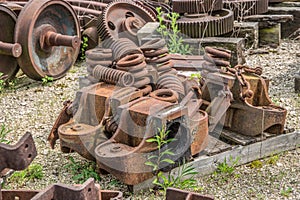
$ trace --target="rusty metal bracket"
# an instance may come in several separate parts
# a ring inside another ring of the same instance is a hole
[[[180,200],[213,200],[214,198],[210,196],[207,196],[201,195],[197,193],[186,191],[174,188],[168,188],[166,194],[166,200],[175,200],[173,199]]]
[[[13,145],[1,144],[0,142],[0,173],[3,169],[8,168],[16,170],[22,170],[26,168],[32,161],[36,156],[37,154],[36,148],[32,137],[30,133],[28,131],[19,141],[17,144]]]

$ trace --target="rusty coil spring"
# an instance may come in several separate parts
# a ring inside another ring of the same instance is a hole
[[[177,71],[173,68],[174,64],[171,60],[171,58],[168,52],[168,48],[167,47],[164,39],[154,39],[147,42],[143,45],[141,46],[141,50],[142,50],[146,59],[147,64],[154,66],[156,70],[157,70],[159,75],[168,74],[177,74]]]
[[[112,65],[112,60],[113,60],[112,56],[112,52],[111,49],[99,48],[94,48],[89,50],[85,52],[86,58],[87,70],[90,75],[92,75],[93,71],[93,69],[96,67],[94,66],[100,65],[106,67],[108,67]]]
[[[131,73],[118,70],[101,66],[102,65],[97,65],[93,70],[93,77],[99,80],[99,81],[103,81],[107,83],[114,84],[119,84],[117,85],[128,87],[133,85],[134,83],[134,77]]]
[[[142,52],[138,46],[137,48],[137,46],[134,42],[127,38],[119,38],[121,39],[114,40],[110,46],[112,51],[114,60],[117,61],[124,57],[128,55],[135,54],[142,54]]]
[[[159,89],[157,90],[156,90],[150,93],[150,96],[154,98],[159,100],[168,102],[173,103],[177,103],[178,101],[178,97],[179,99],[178,93],[174,91],[171,89]]]
[[[170,74],[167,74],[160,76],[158,80],[157,81],[157,89],[171,89],[176,92],[178,93],[178,100],[180,101],[185,95],[185,91],[184,86],[179,77],[175,75]]]
[[[114,118],[115,117],[110,116],[112,117],[108,117],[103,120],[102,125],[104,125],[104,128],[105,132],[104,130],[105,135],[109,138],[113,136],[113,135],[116,131],[118,127],[118,125]]]
[[[205,53],[204,58],[206,62],[208,62],[209,65],[214,67],[215,66],[218,68],[222,67],[226,67],[230,66],[230,62],[229,61],[231,57],[231,52],[227,50],[222,48],[206,47],[205,48]]]
[[[146,69],[147,65],[145,61],[144,60],[144,56],[141,54],[131,54],[133,55],[128,55],[118,61],[116,65],[116,68],[123,71],[129,72],[133,74],[135,80],[134,87],[140,88],[150,83],[151,81],[150,77],[148,75],[148,70]]]

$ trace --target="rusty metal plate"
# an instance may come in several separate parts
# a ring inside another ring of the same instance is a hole
[[[0,173],[3,169],[8,168],[16,170],[22,170],[26,168],[32,161],[36,156],[37,154],[36,148],[32,137],[30,133],[28,131],[18,142],[17,144],[13,145],[8,145],[0,143]]]
[[[43,0],[39,1],[31,1],[25,5],[18,18],[15,31],[15,41],[21,44],[23,49],[23,54],[18,58],[18,62],[23,72],[31,78],[36,80],[40,80],[47,75],[56,79],[63,77],[74,63],[78,55],[80,46],[80,29],[77,16],[70,4],[64,1],[58,1]]]
[[[14,33],[16,21],[17,18],[15,13],[10,9],[4,5],[0,5],[0,27],[2,27],[2,29],[0,32],[0,73],[3,73],[4,76],[6,76],[5,79],[11,79],[15,76],[19,69],[16,58],[13,55],[13,51],[14,51],[11,45],[13,45],[14,41]],[[18,50],[22,50],[20,46]],[[22,54],[22,51],[18,52]],[[9,49],[11,53],[9,54]]]
[[[174,188],[168,188],[166,194],[166,200],[213,200],[214,198],[209,196],[205,196],[197,193],[186,191]]]

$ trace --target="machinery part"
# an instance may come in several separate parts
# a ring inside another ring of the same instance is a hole
[[[168,74],[177,74],[177,72],[174,68],[173,70],[174,64],[171,60],[171,58],[168,53],[168,49],[166,46],[165,40],[163,39],[155,39],[147,42],[141,46],[141,48],[146,58],[147,65],[148,64],[153,65],[156,70],[157,70],[159,75]]]
[[[174,188],[168,188],[166,192],[166,200],[174,200],[172,199],[180,200],[214,200],[214,197],[207,196],[201,195],[197,193],[186,191]]]
[[[36,156],[37,154],[36,148],[32,137],[30,133],[28,131],[18,142],[17,144],[13,145],[8,145],[0,143],[0,173],[3,169],[7,168],[17,170],[22,170],[26,168],[32,161]]]
[[[142,54],[142,52],[138,46],[133,42],[127,38],[121,38],[113,41],[110,47],[112,49],[113,55],[114,60],[117,61],[124,57],[128,55],[135,54]]]
[[[112,50],[110,49],[101,48],[97,47],[98,48],[89,49],[91,50],[86,51],[86,58],[87,70],[90,75],[92,75],[93,71],[93,69],[96,67],[94,66],[100,65],[105,67],[109,67],[113,65],[113,57]],[[96,82],[98,82],[97,79]]]
[[[70,186],[62,184],[55,184],[40,192],[31,199],[34,200],[43,200],[64,199],[89,200],[107,200],[111,199],[115,200],[119,200],[123,199],[123,195],[121,192],[113,191],[105,191],[100,190],[100,186],[99,185],[95,185],[94,180],[95,179],[89,178],[85,183],[79,186]]]
[[[266,80],[256,74],[239,70],[238,74],[242,74],[243,78],[239,78],[231,72],[229,73],[217,73],[219,72],[210,73],[205,76],[205,86],[202,90],[202,96],[204,100],[212,102],[215,97],[214,93],[224,89],[224,87],[230,89],[233,99],[229,108],[226,112],[225,119],[223,124],[225,129],[249,136],[256,136],[266,132],[272,134],[279,134],[283,133],[287,109],[274,105],[268,95],[268,90]],[[240,85],[245,83],[246,90]],[[216,80],[222,80],[219,84]],[[240,97],[244,95],[244,100]]]
[[[170,74],[167,74],[165,75],[160,76],[157,82],[157,89],[163,89],[163,88],[167,89],[171,89],[175,91],[179,94],[179,103],[185,95],[185,92],[184,87],[181,81],[178,76]]]
[[[165,13],[169,13],[173,11],[172,10],[171,7],[167,4],[162,2],[150,0],[134,0],[134,2],[140,5],[147,10],[153,15],[151,16],[156,16],[158,14],[156,9],[157,7],[161,7],[161,11]]]
[[[180,13],[180,14],[189,13],[194,13],[192,14],[199,13],[207,13],[213,11],[221,10],[223,7],[222,0],[179,0],[172,0],[172,8],[173,12]]]
[[[48,140],[52,149],[54,149],[56,142],[57,139],[59,139],[58,130],[59,126],[66,123],[72,118],[73,115],[74,114],[69,112],[69,109],[72,104],[72,102],[70,101],[65,101],[63,104],[64,106],[58,117],[55,122],[52,128],[47,140]]]
[[[138,30],[142,27],[148,22],[155,22],[155,17],[150,14],[147,10],[132,1],[124,0],[118,0],[109,4],[100,16],[98,22],[98,33],[102,41],[112,39],[116,39],[124,37],[129,38],[137,43],[137,39],[136,34]],[[107,41],[108,45],[110,45],[112,41]]]
[[[116,85],[125,87],[129,87],[133,85],[135,80],[133,75],[131,73],[122,71],[120,70],[104,67],[100,65],[97,65],[93,70],[93,77],[99,80],[100,81],[104,81],[104,82]]]
[[[268,11],[268,0],[223,0],[224,8],[231,10],[234,12],[234,19],[238,19],[240,21],[244,20],[243,19],[243,17],[253,15],[265,13]]]
[[[84,30],[82,34],[82,38],[86,37],[87,39],[87,50],[94,48],[98,46],[98,38],[97,27],[93,26],[91,27],[90,27]]]
[[[14,43],[14,38],[13,38],[15,27],[16,20],[17,18],[15,13],[10,9],[6,6],[0,4],[0,27],[3,27],[3,29],[0,33],[0,71],[1,75],[5,76],[4,79],[13,79],[19,69],[17,62],[16,57],[19,57],[22,53],[22,49],[20,44],[16,43]]]
[[[173,103],[177,103],[178,101],[178,93],[177,93],[174,91],[170,89],[159,89],[157,90],[156,90],[151,93],[150,92],[150,97],[152,97],[159,100],[168,102]]]
[[[148,157],[157,153],[155,144],[148,143],[146,140],[154,136],[157,131],[157,127],[161,127],[165,125],[173,133],[169,133],[177,139],[171,144],[166,145],[161,149],[170,148],[174,149],[174,156],[170,157],[170,159],[177,160],[189,150],[191,139],[190,130],[183,125],[184,120],[180,117],[184,117],[187,111],[185,106],[176,105],[148,97],[143,97],[124,105],[120,107],[118,128],[115,134],[106,142],[98,146],[95,150],[96,159],[99,167],[111,173],[124,183],[130,185],[134,185],[153,176],[152,167],[148,166],[144,164]],[[171,124],[165,124],[167,119]],[[162,168],[167,167],[163,165]]]
[[[80,46],[80,31],[77,16],[70,4],[64,1],[51,0],[42,0],[40,1],[31,1],[25,5],[20,14],[17,21],[15,31],[15,41],[21,44],[23,49],[23,53],[17,60],[23,72],[31,78],[36,80],[40,80],[47,75],[56,79],[63,77],[70,68],[73,65],[77,58]]]
[[[227,51],[229,50],[223,49],[210,47],[206,46],[208,47],[205,47],[205,51],[204,60],[214,67],[217,66],[218,68],[223,67],[228,67],[230,66],[230,62],[229,61],[231,57],[231,53]]]
[[[205,14],[187,14],[182,16],[178,19],[176,23],[178,25],[178,29],[182,32],[181,33],[193,38],[211,37],[221,35],[229,32],[233,30],[233,25],[234,19],[233,12],[229,10],[225,9],[220,10],[212,12],[211,15]],[[169,27],[170,27],[171,23],[171,21],[167,15],[163,15],[163,20],[165,24]]]
[[[134,87],[140,88],[144,86],[149,84],[151,81],[151,80],[148,73],[146,61],[145,63],[143,54],[131,54],[133,55],[128,55],[124,57],[117,62],[116,68],[120,70],[132,73],[135,79]]]

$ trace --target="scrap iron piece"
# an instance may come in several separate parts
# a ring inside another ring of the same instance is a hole
[[[155,16],[153,16],[145,9],[141,6],[137,4],[132,1],[126,0],[118,0],[109,4],[100,16],[98,22],[98,33],[102,41],[112,39],[116,39],[120,38],[125,37],[129,38],[137,43],[137,39],[136,35],[138,30],[148,22],[155,22]],[[111,42],[108,41],[109,45]]]
[[[222,0],[205,0],[207,1],[199,0],[172,0],[172,8],[173,12],[174,12],[182,14],[187,13],[207,13],[213,11],[221,10],[223,7]]]
[[[13,37],[17,18],[16,15],[11,9],[4,5],[0,4],[0,25],[3,29],[0,33],[0,80],[2,75],[4,76],[3,79],[13,79],[19,69],[16,58],[20,56],[22,53],[22,48],[20,44],[18,43],[14,43],[14,39]]]
[[[168,188],[166,192],[166,200],[199,200],[214,200],[214,197],[201,195],[197,193],[186,191],[174,188]]]
[[[18,142],[17,144],[13,145],[9,145],[0,143],[0,173],[3,169],[7,168],[17,170],[22,170],[26,168],[32,161],[36,156],[37,154],[36,148],[32,137],[30,133],[28,131]]]
[[[187,14],[180,16],[176,23],[178,25],[178,29],[184,34],[190,37],[194,38],[211,37],[221,35],[229,32],[233,30],[234,26],[234,18],[232,10],[223,9],[221,10],[215,11],[210,14]],[[172,23],[167,14],[166,13],[163,17],[164,24],[165,22],[168,27],[170,27]]]
[[[74,63],[78,55],[80,47],[80,29],[77,16],[70,4],[64,1],[38,0],[28,2],[22,10],[17,21],[15,31],[15,41],[21,44],[23,51],[22,55],[17,59],[22,71],[32,79],[39,80],[46,76],[53,77],[54,79],[58,79],[64,76]]]

